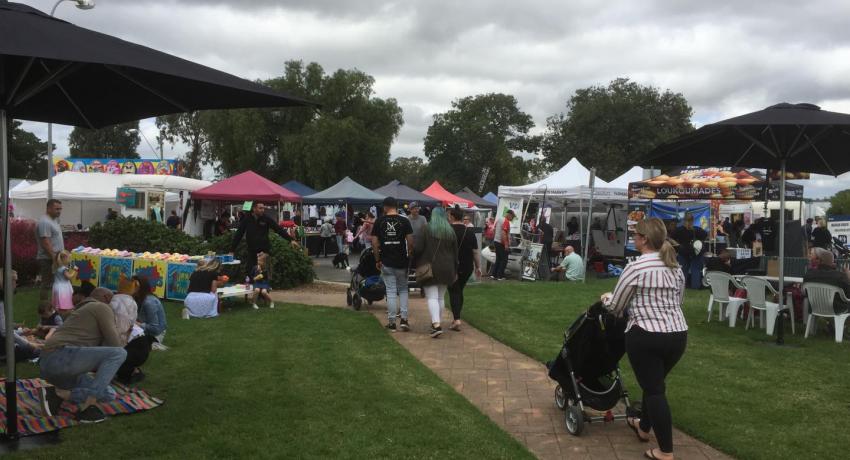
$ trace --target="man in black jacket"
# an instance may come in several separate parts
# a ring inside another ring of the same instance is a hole
[[[811,282],[827,284],[841,288],[844,292],[846,297],[850,298],[850,271],[846,268],[843,270],[838,270],[835,264],[833,254],[828,250],[821,248],[815,247],[810,250],[810,259],[816,266],[816,268],[810,268],[806,273],[804,277],[804,283]],[[841,301],[837,295],[833,303],[833,307],[836,314],[841,314],[850,311],[850,306]]]
[[[707,232],[703,229],[694,225],[694,216],[691,214],[686,214],[683,225],[677,228],[670,237],[678,243],[678,261],[686,278],[690,280],[690,287],[693,289],[700,289],[702,285],[702,270],[704,263],[704,255],[708,246],[703,244],[708,236]]]
[[[245,216],[239,223],[238,229],[234,236],[231,251],[231,255],[235,252],[244,234],[248,249],[247,260],[246,260],[249,271],[257,264],[257,255],[260,251],[271,255],[269,238],[268,234],[270,229],[274,231],[283,238],[291,242],[293,247],[299,247],[298,242],[293,240],[291,236],[272,219],[265,215],[265,204],[253,201],[251,209],[251,213]]]

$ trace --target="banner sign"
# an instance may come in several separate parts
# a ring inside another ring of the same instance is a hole
[[[65,171],[86,172],[95,172],[115,174],[182,175],[182,166],[178,160],[172,159],[139,159],[77,158],[54,158],[54,172],[58,174]]]
[[[634,244],[634,240],[635,226],[646,217],[647,211],[647,205],[643,203],[630,203],[628,207],[627,224],[627,241],[625,247],[630,250],[636,250]]]
[[[119,281],[122,274],[129,279],[133,274],[133,259],[127,258],[105,257],[100,257],[100,287],[104,287],[113,291],[117,291],[119,286]]]
[[[797,172],[785,171],[785,180],[806,180],[810,179],[810,172]],[[781,170],[772,170],[771,168],[768,172],[768,176],[772,180],[779,181],[781,174]]]
[[[756,186],[761,185],[763,181],[745,170],[734,171],[730,168],[706,168],[700,169],[687,170],[678,175],[672,176],[664,174],[642,181],[629,184],[629,198],[646,199],[679,200],[751,200],[756,199],[757,191]]]
[[[828,216],[827,228],[833,237],[838,238],[842,244],[847,245],[850,240],[850,216],[846,215],[835,215],[831,216]]]
[[[82,281],[88,281],[97,287],[99,285],[100,271],[100,256],[98,255],[75,253],[71,253],[71,261],[77,270],[78,272],[77,276],[71,280],[72,285],[79,287]]]
[[[167,261],[158,260],[135,259],[133,263],[133,271],[135,275],[143,276],[149,280],[153,295],[160,298],[164,298],[166,294],[166,279]]]
[[[514,219],[511,223],[510,229],[510,233],[517,234],[521,231],[521,223],[523,203],[523,198],[505,198],[499,197],[499,204],[497,210],[497,219],[504,216],[508,210],[513,210],[516,217]],[[500,229],[496,230],[500,232]]]
[[[710,206],[706,204],[694,205],[668,205],[656,203],[652,203],[647,213],[647,217],[656,217],[665,220],[672,220],[677,221],[681,226],[687,213],[694,217],[694,226],[699,227],[707,232],[711,229],[710,220]]]
[[[166,292],[165,297],[169,299],[178,300],[184,300],[188,293],[189,282],[191,274],[196,270],[196,264],[172,263],[168,263],[167,266]]]
[[[116,192],[116,204],[121,205],[128,207],[136,207],[136,189],[128,187],[119,187]]]
[[[522,262],[522,278],[526,280],[537,280],[539,273],[538,269],[543,250],[543,245],[539,243],[528,243],[528,253]]]

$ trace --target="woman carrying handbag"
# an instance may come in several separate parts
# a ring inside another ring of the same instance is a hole
[[[457,268],[458,246],[455,231],[447,220],[445,210],[441,208],[437,208],[432,211],[431,220],[424,229],[423,236],[416,243],[415,253],[420,255],[417,260],[416,275],[417,283],[423,286],[431,318],[430,336],[435,339],[442,334],[441,321],[441,315],[445,303],[444,298],[448,286],[454,283],[457,278]]]

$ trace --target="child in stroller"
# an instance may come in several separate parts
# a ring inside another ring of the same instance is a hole
[[[347,304],[354,307],[355,310],[359,310],[362,305],[364,298],[370,306],[375,301],[381,301],[386,296],[386,289],[377,266],[372,247],[368,247],[362,251],[357,268],[352,271],[352,275],[349,287],[347,289]]]
[[[555,394],[555,402],[558,408],[565,411],[565,422],[567,430],[572,434],[578,436],[583,430],[585,422],[606,422],[634,417],[639,414],[632,407],[628,397],[628,392],[623,388],[618,363],[625,353],[625,318],[617,318],[604,307],[601,302],[597,302],[579,316],[565,332],[563,345],[558,356],[547,364],[550,378],[558,382]],[[627,413],[615,415],[611,411],[622,399]],[[589,416],[585,411],[585,407],[604,412],[605,416]]]

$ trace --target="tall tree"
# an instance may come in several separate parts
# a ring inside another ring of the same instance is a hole
[[[428,164],[422,157],[412,156],[408,157],[396,157],[390,164],[390,168],[389,173],[390,179],[396,179],[408,186],[417,190],[421,190],[427,187],[431,181],[431,176],[429,171]]]
[[[492,93],[467,97],[454,101],[449,111],[435,115],[433,124],[429,127],[425,140],[425,155],[430,161],[430,169],[433,176],[438,178],[444,186],[450,189],[457,189],[467,186],[477,189],[485,168],[490,168],[483,189],[491,190],[500,185],[510,185],[522,183],[528,180],[532,160],[524,160],[522,153],[533,153],[538,150],[539,138],[528,134],[534,125],[532,117],[519,109],[515,98],[511,95]]]
[[[369,187],[379,186],[386,180],[389,166],[389,149],[403,123],[402,110],[394,99],[382,99],[374,96],[374,78],[358,70],[338,70],[329,76],[316,62],[305,65],[300,61],[286,62],[284,75],[266,82],[269,86],[321,103],[321,109],[295,108],[278,110],[254,109],[212,112],[204,123],[208,134],[210,158],[219,162],[219,174],[228,175],[248,169],[253,169],[279,181],[295,178],[321,190],[347,175]]]
[[[21,128],[22,122],[8,118],[7,122],[9,167],[9,178],[21,178],[31,180],[43,180],[47,178],[47,161],[46,157],[47,143],[41,141],[32,133]]]
[[[850,215],[850,190],[840,191],[830,198],[830,207],[827,212],[828,215]]]
[[[201,165],[210,163],[209,145],[205,125],[205,114],[198,112],[184,113],[157,117],[156,124],[160,131],[160,137],[173,145],[180,141],[189,147],[189,151],[185,152],[181,159],[185,166],[184,173],[188,177],[201,179]]]
[[[68,138],[71,157],[80,158],[140,158],[137,149],[141,140],[138,130],[139,122],[135,121],[93,130],[75,127]]]
[[[577,90],[567,103],[567,112],[551,117],[547,121],[547,129],[542,146],[543,155],[553,168],[558,168],[574,157],[587,167],[596,167],[598,176],[605,180],[613,179],[633,166],[634,159],[642,156],[661,143],[695,129],[691,123],[692,109],[683,95],[666,90],[662,92],[651,86],[642,86],[623,77],[610,82],[608,86],[595,86]]]

